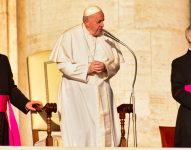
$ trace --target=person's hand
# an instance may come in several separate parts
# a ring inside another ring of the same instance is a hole
[[[105,64],[103,62],[95,61],[94,64],[93,69],[94,69],[96,73],[100,73],[105,71],[106,67],[105,69]]]
[[[87,75],[91,74],[95,72],[94,67],[94,63],[90,63],[92,64],[89,66],[87,74],[89,74]]]
[[[106,70],[105,65],[103,62],[96,61],[90,65],[88,69],[88,74],[96,73],[100,73]]]
[[[33,111],[37,111],[36,110],[33,106],[34,105],[44,105],[39,101],[30,101],[26,104],[26,108]]]

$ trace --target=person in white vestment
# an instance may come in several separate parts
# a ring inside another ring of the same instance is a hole
[[[109,79],[113,77],[118,71],[120,67],[120,63],[124,61],[122,54],[117,43],[111,39],[103,35],[102,29],[104,26],[104,14],[100,8],[96,6],[89,6],[84,10],[83,17],[83,23],[65,31],[60,37],[54,47],[49,59],[57,63],[58,68],[63,74],[62,80],[61,80],[58,92],[58,108],[62,137],[64,146],[99,147],[119,146],[121,137],[119,120],[112,90],[110,86]]]

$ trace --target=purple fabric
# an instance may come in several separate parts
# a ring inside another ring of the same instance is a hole
[[[6,112],[7,110],[7,106],[8,96],[6,95],[0,95],[0,105],[1,103],[0,108],[0,112]]]
[[[21,142],[20,137],[18,126],[15,118],[13,110],[11,106],[10,99],[9,101],[9,96],[7,95],[0,95],[0,104],[1,102],[0,108],[0,112],[5,112],[9,126],[9,145],[12,146],[21,146]],[[8,101],[9,109],[9,116],[8,118],[7,111],[7,103]]]
[[[190,92],[191,94],[191,85],[185,85],[184,89],[188,92]]]

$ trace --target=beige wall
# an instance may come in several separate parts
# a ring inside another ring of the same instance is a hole
[[[0,36],[1,34],[0,39],[0,47],[1,47],[0,51],[2,54],[6,54],[7,56],[8,48],[8,29],[7,31],[8,25],[8,21],[7,8],[8,10],[7,5],[7,0],[0,0],[0,21],[1,19],[0,26]]]
[[[18,54],[16,49],[11,50],[7,47],[11,46],[9,33],[7,29],[12,28],[15,34],[15,26],[8,25],[8,21],[6,0],[0,0],[0,17],[3,21],[0,25],[4,30],[0,31],[1,36],[0,44],[1,52],[8,55],[17,63],[11,64],[16,76],[18,75],[18,85],[24,94],[28,95],[27,77],[26,68],[26,57],[31,54],[41,51],[52,49],[60,34],[65,30],[82,22],[82,16],[84,8],[91,4],[95,4],[100,6],[105,14],[105,28],[132,48],[136,55],[138,60],[138,74],[135,89],[137,124],[138,147],[161,147],[160,136],[158,126],[162,125],[169,126],[174,126],[177,112],[177,106],[171,95],[170,79],[171,63],[173,59],[183,54],[187,51],[188,45],[184,37],[184,30],[189,24],[190,17],[189,14],[189,0],[170,0],[166,1],[156,0],[96,0],[75,0],[71,1],[67,0],[17,0],[17,21],[17,26],[18,38],[14,37],[13,44],[17,39],[18,45]],[[124,47],[120,46],[126,61],[121,67],[120,71],[111,81],[115,96],[117,105],[124,103],[129,103],[129,100],[134,73],[134,60],[132,54]],[[22,140],[22,145],[32,145],[30,125],[30,116],[19,113],[19,124]],[[133,148],[132,127],[131,123],[129,146]],[[8,8],[13,5],[8,5]],[[126,119],[126,124],[129,122]]]

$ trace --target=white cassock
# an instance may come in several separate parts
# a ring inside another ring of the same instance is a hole
[[[61,80],[58,93],[58,108],[62,137],[64,146],[72,146],[95,147],[101,147],[118,146],[120,143],[121,134],[120,129],[120,125],[112,90],[110,86],[109,79],[117,73],[120,67],[120,62],[124,62],[123,56],[116,42],[106,37],[102,33],[97,37],[92,36],[85,27],[83,23],[66,31],[60,36],[49,58],[51,60],[57,63],[58,68],[63,74],[62,80]],[[101,61],[105,64],[107,71],[99,74],[87,75],[88,68],[93,60]]]

